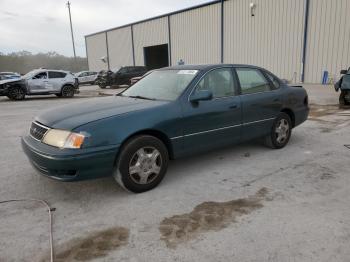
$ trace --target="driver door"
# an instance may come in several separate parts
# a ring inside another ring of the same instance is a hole
[[[191,153],[198,151],[202,151],[239,142],[241,134],[241,128],[242,114],[240,96],[237,95],[238,89],[238,83],[233,72],[231,67],[223,67],[208,72],[199,82],[191,95],[195,95],[196,91],[204,90],[211,91],[213,95],[212,100],[200,101],[196,102],[186,101],[184,108],[184,151]]]
[[[28,88],[30,93],[42,93],[46,92],[46,85],[48,81],[48,76],[46,71],[45,71],[37,74],[31,79],[28,80]]]

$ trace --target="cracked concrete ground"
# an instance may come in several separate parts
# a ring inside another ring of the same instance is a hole
[[[350,144],[350,111],[336,109],[337,95],[331,87],[317,86],[305,86],[309,92],[312,108],[310,120],[294,130],[289,145],[281,150],[273,150],[253,142],[171,162],[167,175],[159,187],[149,192],[137,195],[128,193],[119,188],[112,178],[72,183],[57,182],[38,175],[30,165],[20,147],[20,136],[26,133],[33,117],[43,109],[84,99],[99,94],[95,87],[87,87],[77,99],[61,99],[50,97],[31,98],[20,102],[11,102],[0,96],[0,201],[15,198],[37,198],[46,200],[56,209],[53,213],[55,253],[61,261],[226,261],[325,261],[350,261],[350,175],[350,150],[343,145]],[[0,261],[46,261],[49,253],[48,218],[46,209],[35,203],[14,203],[0,205]],[[177,244],[168,248],[169,238],[163,225],[172,227],[172,241]]]

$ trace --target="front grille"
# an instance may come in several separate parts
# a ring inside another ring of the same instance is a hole
[[[30,129],[30,135],[34,138],[38,140],[42,140],[42,139],[46,133],[46,132],[50,129],[38,123],[34,122],[32,122]]]

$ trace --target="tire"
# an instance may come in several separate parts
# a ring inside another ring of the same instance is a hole
[[[61,96],[65,98],[72,98],[74,95],[74,87],[70,85],[65,85],[67,86],[63,86],[61,92]]]
[[[281,112],[277,117],[275,120],[269,135],[265,137],[264,144],[269,147],[275,149],[280,149],[286,146],[291,136],[292,130],[292,123],[290,118],[288,114]]]
[[[22,100],[24,99],[26,94],[24,89],[20,87],[12,87],[14,88],[10,88],[8,95],[7,95],[9,99],[14,100]]]
[[[341,90],[341,93],[339,97],[339,102],[340,106],[350,105],[350,91],[346,90]]]
[[[345,91],[341,90],[341,92],[339,98],[339,104],[340,106],[344,106],[345,104]]]
[[[106,87],[106,85],[100,84],[99,83],[99,87],[102,89],[105,89]]]
[[[153,136],[145,135],[141,135],[133,138],[126,143],[122,148],[121,152],[117,158],[114,170],[113,175],[118,184],[125,189],[134,193],[140,193],[148,191],[156,187],[162,180],[167,170],[169,159],[168,151],[163,142]]]

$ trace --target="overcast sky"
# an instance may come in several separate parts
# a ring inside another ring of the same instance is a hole
[[[56,51],[61,54],[69,56],[73,56],[69,24],[68,11],[66,5],[67,0],[0,0],[0,52],[6,53],[24,50],[35,53],[40,52]],[[99,0],[71,0],[71,9],[77,55],[86,57],[85,48],[84,35],[144,19],[210,1],[211,0]]]

